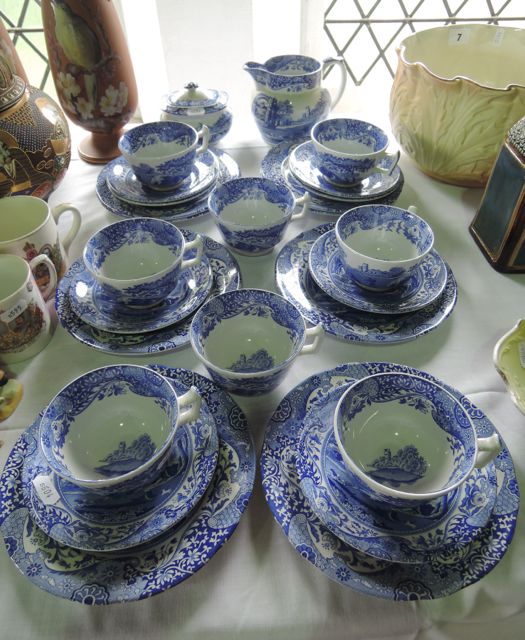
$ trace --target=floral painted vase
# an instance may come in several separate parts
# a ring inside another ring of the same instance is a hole
[[[92,133],[79,144],[78,150],[81,158],[90,163],[104,163],[120,155],[117,145],[123,126],[129,121],[136,109],[138,101],[136,82],[126,41],[116,10],[110,0],[41,0],[44,31],[51,70],[60,102],[67,116],[75,123]]]

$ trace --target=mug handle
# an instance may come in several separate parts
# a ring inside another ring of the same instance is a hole
[[[196,153],[198,156],[205,152],[208,148],[210,133],[209,129],[206,125],[202,125],[201,129],[197,132],[198,138],[202,139],[201,145],[197,148]]]
[[[388,153],[385,154],[381,161],[385,159],[393,161],[388,167],[384,167],[378,166],[374,167],[373,172],[378,172],[382,173],[386,175],[391,175],[397,165],[400,158],[400,150],[398,149],[397,151]]]
[[[484,467],[498,455],[501,449],[501,445],[498,434],[495,431],[491,436],[482,438],[477,438],[477,443],[478,451],[474,465],[476,468],[480,468]]]
[[[50,281],[45,289],[41,293],[43,298],[46,299],[56,287],[57,283],[57,275],[55,267],[51,260],[44,254],[39,254],[32,259],[29,263],[29,266],[32,272],[33,272],[39,264],[45,264],[49,271],[50,277]]]
[[[294,206],[295,207],[302,204],[303,205],[301,210],[297,212],[292,214],[290,220],[294,220],[302,218],[309,210],[311,199],[309,193],[305,192],[301,197],[295,199]]]
[[[180,269],[185,269],[190,267],[195,266],[200,264],[202,259],[203,249],[202,237],[199,234],[195,239],[189,242],[186,242],[184,246],[183,255],[188,251],[194,248],[198,249],[195,257],[190,259],[184,260],[184,258],[181,262]]]
[[[189,390],[183,394],[177,397],[177,401],[179,409],[178,419],[176,424],[177,428],[180,425],[195,421],[199,417],[202,399],[197,390],[193,385]]]
[[[57,223],[62,214],[67,211],[71,211],[73,215],[71,226],[68,232],[62,240],[62,245],[67,252],[71,243],[78,233],[81,223],[81,215],[78,209],[70,203],[64,203],[54,207],[51,212],[56,223]]]
[[[332,99],[332,103],[330,109],[334,108],[340,100],[344,92],[346,85],[347,79],[347,75],[343,57],[340,56],[336,57],[330,57],[323,60],[321,70],[323,77],[327,68],[336,65],[338,65],[340,69],[340,81],[338,89],[335,98]]]
[[[319,344],[321,338],[324,334],[324,329],[320,323],[312,327],[307,328],[305,331],[305,343],[298,354],[305,354],[315,352]],[[306,343],[306,340],[311,337],[314,339],[310,342]]]

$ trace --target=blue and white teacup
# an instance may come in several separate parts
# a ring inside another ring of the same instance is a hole
[[[382,173],[390,175],[397,164],[400,154],[399,150],[392,152],[388,152],[389,139],[386,133],[375,125],[365,121],[346,118],[335,118],[318,122],[312,127],[311,136],[315,152],[314,161],[316,167],[330,183],[342,186],[348,186],[358,183],[372,173]]]
[[[152,307],[159,303],[175,288],[180,272],[201,262],[203,249],[202,239],[199,235],[192,242],[186,242],[182,233],[176,226],[164,220],[153,218],[130,218],[109,225],[96,232],[87,242],[83,254],[84,263],[97,282],[99,293],[124,306],[140,309]],[[195,249],[197,254],[193,257],[185,260],[184,255]]]
[[[380,291],[394,289],[413,274],[422,260],[432,249],[434,242],[434,235],[430,225],[416,214],[416,207],[411,207],[407,210],[389,205],[370,204],[353,208],[343,214],[338,220],[335,227],[335,235],[342,259],[349,275],[360,285],[367,289]]]
[[[52,471],[65,480],[89,490],[100,491],[108,494],[126,492],[145,485],[157,476],[168,459],[176,429],[181,425],[198,419],[202,400],[194,387],[178,397],[169,380],[145,366],[121,364],[99,368],[85,373],[68,384],[51,400],[42,417],[40,424],[40,441],[43,452]]]
[[[467,479],[475,467],[483,467],[497,455],[501,446],[497,432],[486,438],[478,437],[467,410],[455,397],[437,383],[417,375],[394,372],[371,375],[360,380],[348,388],[340,398],[334,413],[334,431],[339,451],[352,477],[354,489],[362,500],[378,505],[408,508],[437,499],[454,491]]]
[[[296,198],[288,187],[266,178],[248,177],[233,179],[215,187],[208,198],[208,207],[226,243],[237,252],[246,255],[262,255],[270,252],[281,240],[290,221],[302,218],[309,209],[310,196],[306,193],[300,198]],[[302,205],[301,209],[294,213],[295,207]]]
[[[118,146],[121,153],[131,166],[136,176],[144,186],[156,190],[171,190],[176,188],[191,172],[197,156],[201,154],[208,149],[209,133],[208,127],[204,126],[198,131],[189,125],[184,123],[168,121],[159,121],[140,125],[124,133],[119,140]]]
[[[279,384],[294,360],[298,355],[315,351],[323,331],[321,325],[307,328],[304,319],[296,307],[278,294],[260,289],[241,289],[214,296],[196,312],[190,328],[190,339],[193,350],[206,367],[212,379],[227,391],[243,395],[253,395],[269,392]]]

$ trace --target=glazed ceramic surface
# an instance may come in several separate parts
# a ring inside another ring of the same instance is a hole
[[[350,186],[358,183],[371,174],[377,172],[390,174],[399,159],[399,151],[391,154],[386,151],[389,143],[388,137],[384,131],[371,123],[365,121],[346,118],[335,118],[318,122],[312,127],[311,135],[314,151],[314,161],[317,168],[328,181],[336,185]],[[379,163],[385,158],[391,160],[388,168],[383,168]]]
[[[198,198],[189,202],[160,208],[156,206],[145,206],[126,203],[113,194],[107,184],[107,178],[110,170],[107,165],[101,171],[97,179],[96,192],[101,204],[112,213],[118,216],[126,218],[133,217],[156,217],[176,224],[181,221],[192,219],[208,214],[207,198],[209,193],[205,190]],[[235,160],[225,152],[217,149],[213,153],[217,156],[219,174],[217,180],[221,182],[240,176],[240,168]]]
[[[121,493],[140,487],[154,478],[166,463],[176,430],[180,425],[198,418],[201,400],[194,388],[179,397],[163,376],[143,366],[131,365],[111,365],[87,372],[66,385],[51,401],[45,410],[39,425],[41,449],[52,471],[66,481],[93,491]]]
[[[298,446],[306,414],[314,411],[333,389],[368,375],[385,371],[402,371],[433,379],[430,375],[405,366],[386,363],[356,363],[343,365],[307,378],[286,395],[276,409],[267,427],[261,458],[262,483],[267,502],[275,518],[296,552],[334,581],[373,596],[397,600],[431,599],[449,595],[479,580],[497,565],[507,550],[514,534],[519,506],[519,491],[510,453],[503,442],[501,451],[494,462],[497,482],[497,491],[495,504],[487,523],[470,543],[432,554],[428,562],[415,565],[380,561],[360,552],[332,534],[313,512],[298,482],[297,473]],[[457,391],[444,385],[467,410],[474,423],[477,435],[488,436],[496,433],[495,428],[481,411]]]
[[[119,304],[139,309],[152,307],[161,302],[175,287],[182,271],[186,269],[200,264],[202,256],[202,241],[199,235],[191,241],[187,242],[178,227],[164,220],[148,218],[134,218],[113,223],[95,232],[87,242],[83,252],[83,259],[86,267],[96,281],[103,295]],[[189,258],[188,256],[192,249],[196,249],[196,254]]]
[[[86,269],[81,259],[73,263],[58,287],[56,297],[56,310],[60,322],[67,332],[82,343],[104,352],[128,356],[172,352],[189,344],[189,329],[191,322],[191,317],[162,329],[143,334],[120,334],[99,330],[84,322],[75,314],[71,306],[70,289],[73,279]],[[224,246],[207,236],[201,235],[204,246],[204,253],[211,264],[213,281],[209,296],[216,295],[225,291],[234,290],[241,286],[241,276],[239,266],[232,254]],[[189,240],[194,238],[195,234],[183,228],[182,233]]]
[[[91,605],[131,601],[147,598],[175,586],[201,569],[232,535],[247,505],[252,491],[255,471],[255,451],[245,415],[236,403],[213,383],[200,375],[186,370],[155,366],[156,370],[171,379],[175,379],[188,387],[195,385],[214,418],[219,438],[219,450],[217,466],[205,495],[188,517],[149,543],[120,553],[92,554],[58,543],[50,538],[35,525],[28,512],[32,489],[21,479],[31,473],[28,458],[38,445],[38,421],[22,434],[9,457],[0,480],[0,528],[10,557],[21,572],[42,589],[63,598]]]
[[[423,259],[432,249],[434,242],[434,234],[429,224],[417,215],[415,207],[411,207],[407,210],[392,206],[375,204],[356,207],[343,214],[336,223],[335,234],[341,257],[349,274],[362,286],[368,289],[382,291],[395,288],[414,273]]]
[[[433,561],[433,555],[441,556],[444,551],[458,549],[474,540],[481,532],[491,515],[496,498],[497,483],[495,469],[492,463],[481,469],[475,469],[457,491],[436,500],[407,509],[391,508],[375,508],[358,500],[352,475],[348,471],[339,452],[333,429],[333,416],[340,398],[349,385],[343,384],[335,387],[307,410],[297,446],[297,461],[298,483],[316,516],[336,536],[358,550],[383,560],[413,564]]]
[[[330,297],[353,308],[372,313],[385,314],[393,314],[406,313],[421,309],[428,305],[442,293],[447,281],[447,271],[445,263],[435,250],[428,253],[410,278],[403,281],[400,286],[392,290],[381,292],[370,291],[359,286],[348,272],[341,258],[334,230],[325,233],[314,242],[308,256],[309,271],[316,284]]]
[[[210,132],[209,145],[216,145],[230,130],[232,123],[232,110],[227,107],[228,95],[225,91],[199,88],[195,82],[190,82],[182,90],[173,92],[163,97],[161,105],[161,120],[168,120],[187,123],[198,130],[205,124]]]
[[[337,199],[333,199],[308,187],[295,178],[287,168],[289,152],[294,148],[296,143],[283,142],[270,150],[263,159],[261,165],[261,175],[287,185],[291,188],[296,197],[302,196],[305,192],[309,192],[310,198],[310,210],[318,214],[338,217],[351,207],[350,200],[341,201]],[[385,181],[387,177],[380,174],[374,174],[355,187],[348,190],[354,190],[356,204],[370,203],[374,202],[388,204],[395,202],[401,193],[404,183],[404,176],[397,166],[392,175]]]
[[[149,541],[180,522],[194,507],[207,489],[215,470],[218,454],[218,438],[214,419],[206,404],[202,403],[198,419],[181,426],[176,433],[165,468],[155,480],[130,494],[106,497],[85,490],[63,480],[53,474],[40,448],[33,449],[27,456],[22,474],[22,480],[31,491],[31,500],[28,505],[31,517],[44,532],[59,543],[88,551],[101,551],[106,552],[129,548]],[[179,395],[186,393],[188,388],[175,379],[170,381]]]
[[[360,497],[375,504],[406,508],[422,502],[429,502],[450,493],[461,485],[476,467],[483,467],[499,452],[500,446],[497,434],[491,438],[477,438],[469,415],[457,400],[440,385],[419,376],[397,372],[386,372],[363,378],[347,389],[340,398],[333,417],[335,439],[348,471],[355,479],[354,486]]]
[[[239,253],[246,255],[263,255],[273,250],[274,246],[280,242],[290,221],[303,217],[308,209],[309,199],[307,195],[296,199],[290,189],[284,185],[265,178],[248,177],[228,181],[213,189],[208,200],[209,208],[225,242]],[[301,210],[294,212],[295,207],[303,205]]]
[[[269,59],[264,63],[247,62],[244,66],[255,82],[257,92],[252,103],[252,113],[263,138],[270,146],[285,141],[292,141],[308,135],[313,124],[327,115],[331,108],[335,107],[343,94],[346,82],[346,72],[342,58],[328,58],[322,62],[310,57],[299,55],[279,55]],[[329,91],[320,85],[325,71],[335,64],[339,65],[341,73],[339,86],[333,100]]]
[[[494,348],[493,355],[493,361],[496,369],[505,383],[513,401],[523,414],[525,411],[525,321],[521,319],[499,339]]]
[[[298,180],[310,191],[329,200],[355,202],[361,200],[367,200],[387,195],[396,189],[401,178],[400,168],[390,166],[390,160],[384,159],[378,164],[385,172],[375,172],[365,178],[358,183],[351,186],[343,187],[330,183],[321,172],[315,157],[313,142],[308,140],[291,149],[289,154],[281,166],[281,171],[285,176],[287,181],[296,184]],[[290,171],[292,176],[287,175]]]
[[[419,31],[403,39],[398,50],[399,61],[390,97],[390,119],[392,132],[402,148],[424,172],[443,181],[465,186],[482,186],[488,178],[506,132],[525,113],[525,70],[514,62],[525,55],[525,30],[498,25],[476,24],[465,24],[440,27]]]
[[[213,380],[228,391],[249,395],[269,392],[280,383],[289,367],[299,354],[313,352],[317,348],[322,331],[321,326],[307,328],[304,319],[294,305],[278,294],[260,289],[241,289],[213,297],[196,312],[190,328],[191,345],[196,355],[206,366]]]
[[[148,188],[164,191],[176,188],[190,175],[196,158],[206,151],[208,145],[209,131],[205,126],[199,131],[184,123],[164,121],[146,123],[133,128],[123,134],[119,140],[118,146],[122,154],[131,166],[138,179]]]
[[[116,303],[113,297],[106,294],[87,269],[81,269],[83,261],[79,263],[75,275],[71,277],[68,293],[70,306],[75,314],[84,322],[99,330],[122,334],[131,333],[143,334],[161,329],[182,321],[199,308],[210,293],[213,283],[213,275],[208,258],[204,255],[199,265],[183,270],[174,288],[160,303],[149,309],[135,309]]]
[[[188,177],[184,179],[177,189],[164,192],[145,188],[136,176],[128,162],[122,157],[118,157],[108,164],[107,182],[110,189],[118,198],[128,203],[150,207],[162,207],[175,205],[188,202],[195,199],[214,184],[217,178],[216,158],[211,152],[205,152],[195,162]]]
[[[447,266],[447,281],[443,292],[434,302],[422,309],[411,313],[386,315],[363,312],[344,305],[325,294],[315,283],[308,270],[308,257],[312,246],[320,236],[334,228],[333,223],[327,223],[306,232],[301,233],[285,245],[278,254],[275,267],[276,281],[279,291],[298,308],[306,319],[315,324],[321,323],[327,333],[343,340],[381,344],[403,342],[417,338],[435,329],[451,314],[457,300],[457,285],[451,269]]]

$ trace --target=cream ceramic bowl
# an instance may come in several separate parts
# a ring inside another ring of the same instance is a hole
[[[521,64],[525,57],[525,29],[479,24],[466,24],[434,28],[413,34],[402,41],[398,50],[399,62],[390,97],[390,119],[392,132],[402,148],[426,174],[449,183],[466,186],[481,186],[485,184],[507,131],[525,112],[525,65]]]

